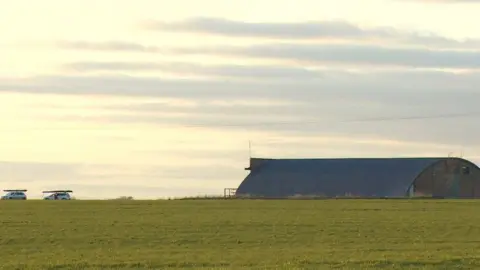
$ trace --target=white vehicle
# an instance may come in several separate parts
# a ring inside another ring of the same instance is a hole
[[[3,190],[4,192],[8,192],[3,196],[1,196],[1,200],[26,200],[27,198],[26,194],[24,193],[28,190]]]
[[[71,197],[69,193],[70,193],[74,192],[70,190],[53,190],[51,191],[43,191],[43,193],[51,193],[51,194],[44,197],[44,200],[71,200]]]

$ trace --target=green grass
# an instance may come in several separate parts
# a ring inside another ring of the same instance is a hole
[[[452,200],[234,200],[108,201],[0,201],[0,269],[243,269],[358,269],[373,268],[396,269],[472,269],[480,267],[480,201]]]

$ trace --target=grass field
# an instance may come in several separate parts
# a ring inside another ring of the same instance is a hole
[[[480,201],[451,200],[256,200],[113,201],[0,201],[0,269],[252,269],[330,269],[334,268],[353,269],[377,268],[394,269],[471,269],[480,267]]]

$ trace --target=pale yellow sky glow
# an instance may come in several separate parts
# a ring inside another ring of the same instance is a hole
[[[39,197],[43,188],[71,188],[79,198],[107,198],[128,195],[143,198],[221,194],[224,187],[237,187],[243,179],[248,161],[248,141],[252,142],[254,156],[271,157],[445,156],[452,151],[478,162],[480,128],[476,128],[478,91],[474,86],[480,82],[480,29],[480,4],[382,0],[224,1],[217,0],[187,1],[140,0],[136,1],[91,0],[79,1],[18,1],[3,2],[0,14],[0,166],[0,188],[29,188],[31,197]],[[466,70],[470,73],[457,75],[453,72]],[[171,23],[170,29],[161,23]]]

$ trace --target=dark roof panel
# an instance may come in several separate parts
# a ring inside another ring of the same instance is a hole
[[[237,190],[237,195],[245,194],[269,197],[285,197],[299,194],[307,195],[342,196],[349,194],[356,196],[391,197],[404,196],[410,186],[418,175],[429,166],[446,158],[432,158],[358,158],[336,159],[252,159],[251,163],[261,161],[257,167],[253,166],[251,172],[240,185]]]

